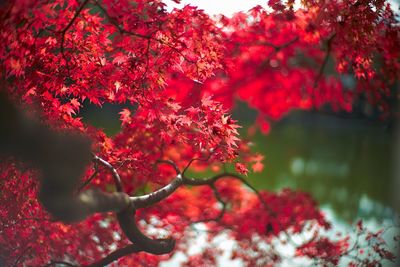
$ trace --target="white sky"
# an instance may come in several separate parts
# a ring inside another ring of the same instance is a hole
[[[193,6],[197,6],[198,8],[203,10],[210,15],[224,14],[226,16],[230,16],[235,13],[241,11],[247,11],[257,5],[260,5],[266,8],[268,0],[182,0],[180,5],[178,5],[171,0],[164,0],[163,2],[167,4],[168,8],[171,9],[174,7],[181,7],[185,5],[189,4]],[[392,8],[398,16],[400,12],[399,10],[400,0],[389,0],[390,5],[391,3]],[[297,3],[300,1],[296,1]]]
[[[199,7],[199,9],[203,9],[207,13],[211,15],[223,14],[229,16],[236,12],[243,11],[247,11],[252,8],[258,5],[266,6],[267,0],[182,0],[180,5],[175,4],[172,0],[166,0],[162,2],[164,2],[170,7],[180,7],[188,4]]]

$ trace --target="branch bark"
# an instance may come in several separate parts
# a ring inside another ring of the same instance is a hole
[[[172,182],[158,190],[143,196],[130,197],[130,202],[133,207],[138,208],[143,208],[151,206],[161,201],[166,198],[173,193],[176,189],[182,185],[183,179],[182,175],[178,174],[175,178],[175,179],[171,181]]]
[[[142,251],[157,255],[168,254],[175,248],[175,242],[172,238],[162,239],[152,239],[143,234],[138,227],[135,218],[136,209],[139,207],[144,207],[152,205],[160,201],[168,196],[176,190],[181,184],[182,177],[180,174],[168,185],[152,193],[143,196],[135,197],[129,197],[128,206],[117,212],[117,219],[122,230],[126,237]],[[116,169],[108,162],[94,154],[94,160],[106,167],[112,172],[117,189],[117,194],[124,194],[121,179]]]

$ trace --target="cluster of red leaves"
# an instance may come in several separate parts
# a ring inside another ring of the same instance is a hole
[[[241,99],[260,112],[257,123],[265,133],[269,130],[268,120],[280,118],[292,109],[318,108],[328,102],[334,109],[351,110],[353,102],[359,94],[366,94],[373,105],[379,105],[383,111],[389,110],[385,101],[390,86],[399,76],[399,27],[386,1],[303,1],[304,7],[294,12],[292,2],[270,1],[271,12],[258,6],[246,13],[239,13],[230,18],[222,16],[216,21],[197,8],[189,6],[167,12],[163,2],[138,0],[64,1],[20,0],[0,4],[0,63],[1,78],[10,97],[20,106],[29,105],[39,111],[41,119],[56,129],[77,129],[93,139],[93,150],[118,168],[126,193],[133,194],[151,191],[168,183],[175,173],[167,164],[159,164],[159,160],[171,160],[183,170],[193,158],[206,159],[193,167],[213,166],[215,171],[222,163],[233,162],[238,173],[247,174],[249,165],[255,173],[263,168],[261,155],[252,155],[246,143],[239,140],[236,123],[227,113],[232,109],[235,99]],[[138,213],[139,221],[167,231],[178,240],[177,250],[187,253],[190,243],[188,232],[194,222],[219,218],[207,223],[210,239],[226,228],[239,245],[233,254],[250,266],[278,263],[281,258],[270,241],[284,234],[289,235],[306,231],[308,227],[328,228],[328,224],[309,195],[288,190],[277,193],[262,192],[258,197],[236,180],[221,180],[215,185],[221,200],[210,187],[181,188],[163,202]],[[36,173],[32,171],[19,172],[15,164],[5,160],[1,165],[0,224],[0,258],[7,265],[43,265],[52,260],[63,260],[86,265],[127,243],[114,217],[107,214],[94,215],[79,224],[67,225],[53,221],[36,200],[37,186]],[[79,116],[80,109],[89,102],[100,106],[104,103],[131,103],[135,108],[121,110],[122,131],[114,137],[106,136],[103,131],[84,124]],[[318,236],[297,248],[297,255],[320,259],[335,264],[347,252],[348,244]],[[140,253],[119,260],[122,265],[150,266],[158,264],[164,257]],[[111,175],[104,169],[98,168],[99,173],[90,184],[106,191],[115,191]],[[207,248],[201,256],[189,257],[190,264],[202,265],[215,264],[215,254]],[[381,259],[393,259],[381,239],[372,246]],[[354,88],[342,83],[343,74],[354,75],[356,80]],[[333,61],[337,71],[326,74],[329,61]],[[259,247],[260,241],[271,244],[267,252]],[[89,167],[84,179],[89,177],[95,172]]]
[[[308,8],[295,11],[289,7],[272,13],[258,6],[246,13],[238,13],[231,18],[221,17],[219,22],[223,27],[227,40],[224,61],[226,68],[204,83],[202,89],[211,93],[228,108],[234,104],[232,94],[245,101],[259,112],[258,123],[266,133],[269,129],[266,124],[269,119],[277,120],[293,109],[304,109],[319,108],[326,104],[330,104],[333,110],[351,111],[353,102],[361,95],[365,95],[372,105],[379,107],[383,114],[387,114],[390,108],[385,100],[390,94],[390,86],[399,78],[399,27],[388,3],[381,1],[328,1],[304,1]],[[342,80],[346,75],[355,76],[355,81],[347,84]],[[332,61],[337,72],[331,69]]]

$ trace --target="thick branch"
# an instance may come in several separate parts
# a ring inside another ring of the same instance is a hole
[[[143,234],[138,227],[135,218],[136,209],[146,207],[153,205],[166,198],[182,185],[189,185],[196,186],[207,185],[213,188],[215,196],[219,202],[223,205],[221,212],[215,220],[220,220],[222,217],[226,209],[226,204],[222,199],[218,191],[215,186],[215,182],[222,178],[229,177],[238,179],[254,191],[256,192],[260,199],[266,205],[256,189],[249,184],[246,180],[236,174],[226,173],[219,174],[207,179],[192,179],[181,175],[180,171],[172,161],[159,161],[159,163],[169,164],[173,166],[178,174],[169,184],[158,190],[146,195],[129,198],[130,202],[130,206],[116,214],[121,228],[128,239],[135,244],[143,251],[158,255],[169,253],[174,249],[175,242],[172,238],[166,239],[152,239]],[[95,159],[100,163],[107,167],[112,171],[116,184],[121,184],[121,181],[115,168],[108,162],[96,156]],[[133,253],[135,250],[133,247],[132,249]]]
[[[120,226],[123,232],[130,241],[135,244],[141,250],[152,254],[159,255],[170,253],[174,248],[176,242],[172,239],[152,239],[144,235],[139,229],[135,220],[136,207],[144,207],[155,204],[168,196],[178,188],[182,183],[182,178],[179,174],[170,184],[150,194],[138,197],[130,197],[128,200],[129,205],[127,205],[121,212],[121,208],[117,213],[117,218]],[[93,155],[95,161],[106,167],[111,171],[118,191],[116,194],[123,194],[122,182],[117,171],[109,162],[95,155]]]
[[[182,185],[183,179],[181,174],[178,174],[175,178],[175,179],[171,181],[172,182],[158,190],[148,194],[141,196],[130,197],[130,201],[134,208],[142,208],[150,206],[155,204],[166,198],[174,192],[178,187]]]
[[[14,157],[18,160],[24,161],[27,165],[38,169],[40,173],[39,199],[46,210],[56,219],[67,223],[79,221],[94,213],[112,211],[117,212],[126,209],[130,202],[129,196],[121,192],[107,193],[97,190],[89,190],[76,194],[76,186],[91,159],[90,148],[90,143],[88,139],[78,134],[69,132],[57,132],[50,129],[46,125],[28,118],[19,110],[13,104],[4,93],[0,93],[0,117],[0,124],[5,130],[0,133],[0,154]],[[119,175],[115,170],[116,179],[118,182]],[[105,164],[98,156],[97,159],[100,163]]]
[[[110,193],[103,192],[98,189],[91,189],[83,192],[74,197],[71,192],[68,194],[61,194],[56,191],[51,194],[42,190],[40,193],[40,199],[45,207],[53,216],[62,221],[67,223],[80,221],[95,213],[113,212],[117,212],[122,210],[129,206],[129,196],[126,194],[118,192]]]
[[[152,239],[144,235],[139,229],[136,223],[135,218],[135,209],[132,216],[131,214],[132,210],[128,208],[123,211],[116,214],[121,228],[127,237],[131,242],[135,244],[139,247],[144,251],[152,254],[159,255],[170,253],[174,248],[175,244],[175,240],[171,238],[165,239]]]

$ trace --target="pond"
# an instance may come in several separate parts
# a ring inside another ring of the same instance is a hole
[[[253,150],[265,155],[265,167],[262,173],[252,173],[248,179],[256,188],[272,191],[278,191],[283,188],[288,187],[308,192],[317,200],[327,217],[333,224],[334,232],[340,231],[354,236],[352,225],[361,218],[369,230],[375,231],[395,225],[399,225],[399,213],[400,209],[398,187],[399,174],[395,172],[398,167],[396,163],[398,150],[395,128],[381,121],[365,119],[352,119],[347,116],[341,117],[334,114],[326,114],[296,111],[292,113],[281,121],[274,123],[268,135],[256,134],[254,139]],[[392,228],[383,236],[395,253],[399,244],[393,241],[393,236],[398,234],[398,228]],[[242,113],[239,105],[239,110],[234,113],[240,119],[245,122],[249,119],[246,112]],[[384,266],[400,266],[400,261],[394,263],[385,262]],[[247,131],[245,127],[242,132],[244,136]]]
[[[323,206],[328,206],[342,219],[346,221],[353,221],[357,218],[377,218],[381,219],[393,216],[395,210],[399,211],[399,206],[394,203],[394,193],[393,189],[395,184],[394,176],[394,130],[381,122],[337,117],[333,115],[328,115],[313,113],[297,112],[274,124],[269,135],[255,134],[254,150],[266,155],[264,172],[250,175],[249,179],[257,188],[275,191],[285,187],[298,189],[309,192]]]

